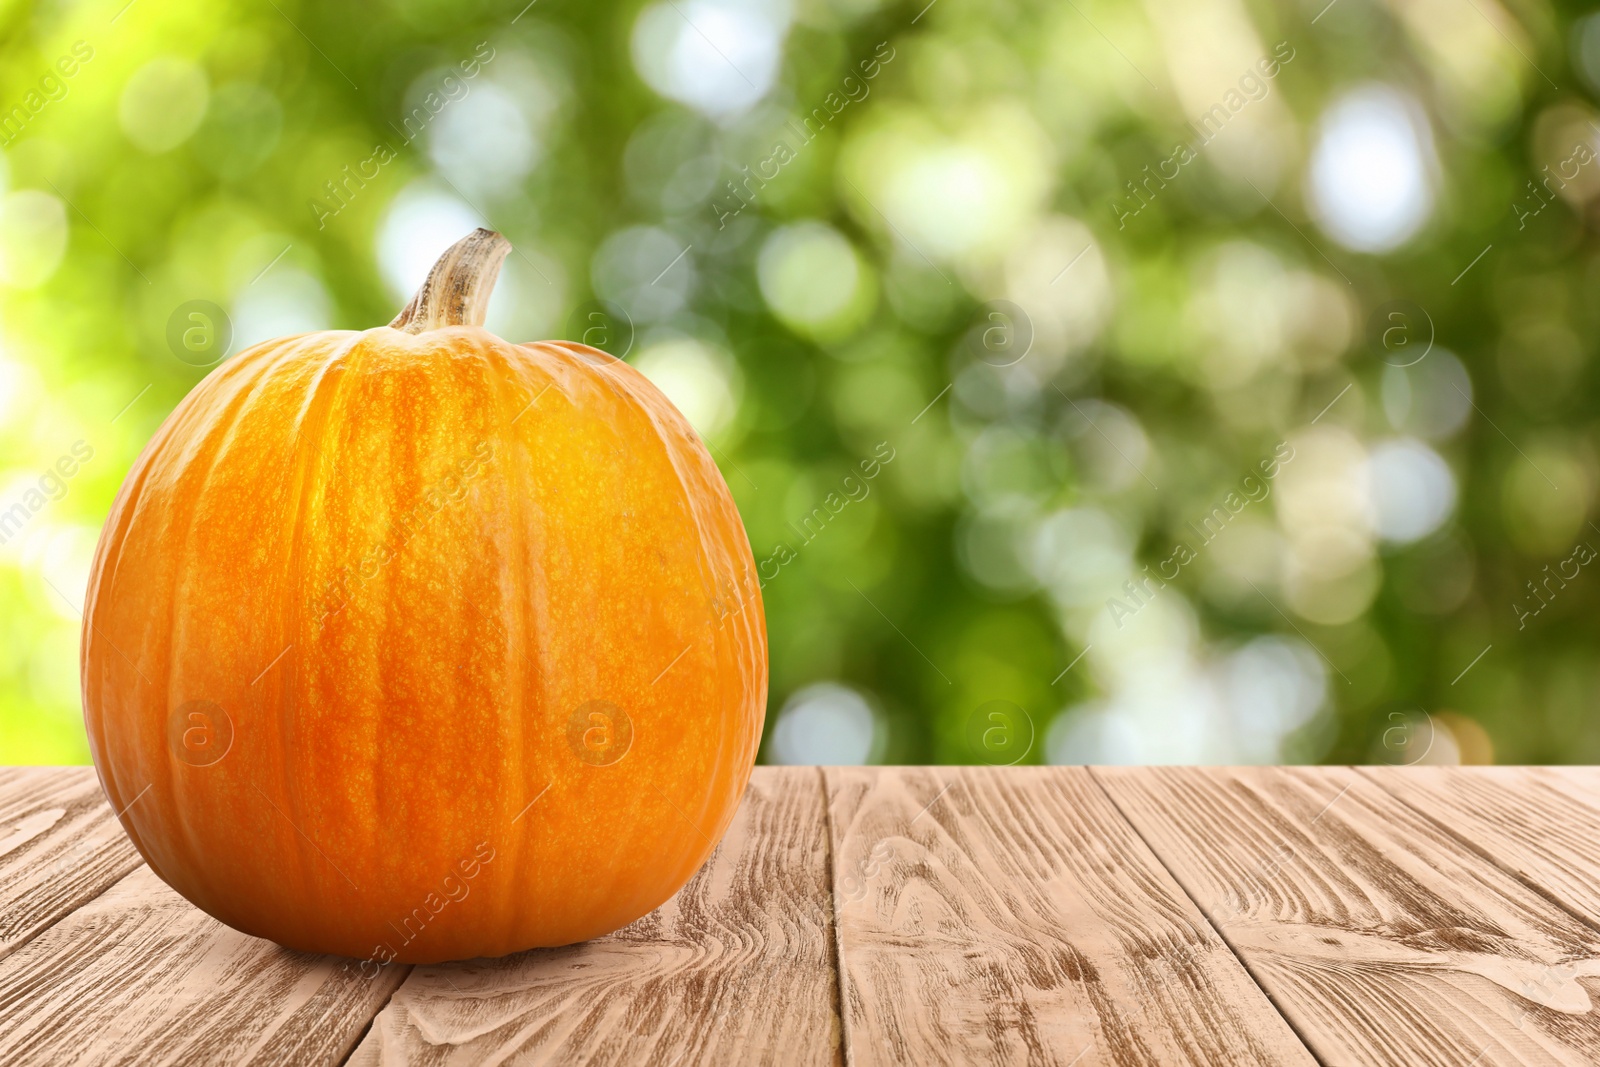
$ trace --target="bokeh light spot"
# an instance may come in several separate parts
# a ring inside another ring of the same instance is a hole
[[[1359,252],[1384,252],[1397,247],[1413,236],[1426,220],[1433,206],[1431,137],[1417,104],[1409,97],[1387,86],[1373,85],[1356,89],[1335,101],[1323,115],[1319,137],[1311,158],[1309,192],[1312,210],[1321,228],[1338,242]]]

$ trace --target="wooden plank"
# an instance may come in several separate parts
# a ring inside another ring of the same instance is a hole
[[[53,1066],[76,1064],[337,1064],[346,1057],[369,1021],[404,976],[404,968],[384,968],[368,979],[353,961],[294,952],[232,930],[199,911],[142,866],[98,898],[81,907],[0,962],[0,1064]]]
[[[1477,853],[1564,906],[1592,926],[1600,924],[1600,767],[1423,767],[1361,767],[1379,786],[1460,838]]]
[[[1591,997],[1600,990],[1600,935],[1359,774],[1347,768],[1096,768],[1120,808],[1208,915],[1318,1056],[1328,1064],[1589,1064],[1600,1060],[1600,1018]]]
[[[828,768],[829,795],[847,1040],[852,1064],[1130,1064],[1311,1064],[1313,1059],[1232,954],[1082,768]]]
[[[0,959],[140,866],[141,860],[111,810],[92,768],[86,767],[0,767]]]
[[[713,857],[670,902],[616,934],[566,948],[534,951],[500,959],[417,967],[385,1008],[352,1058],[352,1065],[518,1063],[834,1064],[841,1056],[821,776],[815,768],[757,768],[740,810]]]

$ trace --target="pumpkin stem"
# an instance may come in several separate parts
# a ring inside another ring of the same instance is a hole
[[[479,228],[454,244],[440,257],[411,301],[389,325],[393,328],[412,334],[457,325],[483,326],[488,303],[502,264],[512,247],[509,241],[498,232]]]

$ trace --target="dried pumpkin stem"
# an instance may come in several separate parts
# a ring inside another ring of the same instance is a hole
[[[395,329],[414,334],[449,326],[480,326],[484,323],[489,300],[502,264],[512,247],[509,241],[497,232],[479,228],[450,247],[433,266],[426,280],[406,307],[389,325]]]

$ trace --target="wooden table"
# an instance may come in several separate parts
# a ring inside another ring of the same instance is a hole
[[[578,946],[447,965],[388,968],[371,980],[344,959],[291,952],[226,928],[178,898],[138,860],[88,768],[0,769],[0,1064],[293,1063],[1061,1064],[1593,1064],[1600,1052],[1600,768],[1211,768],[759,768],[735,825],[709,864],[665,907],[614,935]]]

